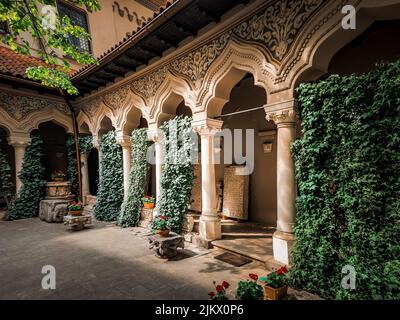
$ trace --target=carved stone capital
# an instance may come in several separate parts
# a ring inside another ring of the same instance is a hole
[[[266,121],[273,121],[278,127],[281,126],[295,125],[297,121],[297,105],[296,100],[291,100],[268,105],[264,108],[266,115]]]
[[[122,148],[130,148],[131,146],[131,141],[129,136],[124,134],[122,133],[124,132],[117,132],[116,135],[116,140],[119,145],[121,145]]]
[[[24,148],[31,142],[31,138],[30,137],[18,136],[10,136],[8,139],[8,143],[15,148]]]
[[[206,118],[207,119],[196,120],[192,121],[192,127],[195,132],[202,136],[212,136],[221,131],[222,125],[223,125],[223,121],[214,119]]]
[[[152,128],[154,129],[148,129],[147,132],[148,140],[156,143],[160,142],[163,136],[163,133],[161,129],[157,128]]]

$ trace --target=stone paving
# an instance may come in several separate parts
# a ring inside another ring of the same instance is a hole
[[[138,228],[123,229],[109,223],[96,222],[88,228],[77,232],[67,230],[63,224],[47,223],[34,218],[10,222],[0,222],[0,299],[204,299],[208,299],[207,293],[213,289],[213,280],[220,281],[226,280],[233,284],[229,289],[229,295],[233,297],[237,281],[246,278],[249,272],[266,274],[265,266],[259,262],[253,262],[239,268],[212,258],[221,252],[217,249],[208,250],[194,247],[186,242],[187,247],[178,257],[168,261],[157,258],[149,248],[142,229]],[[56,270],[56,290],[45,290],[41,288],[42,277],[41,270],[44,265],[53,265]]]

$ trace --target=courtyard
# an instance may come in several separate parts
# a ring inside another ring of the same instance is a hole
[[[262,263],[254,261],[239,268],[214,259],[220,251],[216,249],[209,250],[195,247],[185,242],[185,248],[177,257],[170,260],[158,259],[149,248],[142,228],[134,228],[122,229],[111,223],[96,222],[91,226],[79,232],[67,231],[63,224],[51,224],[43,222],[36,218],[22,220],[9,222],[0,222],[0,299],[161,299],[197,299],[208,299],[207,293],[213,289],[213,281],[221,282],[225,280],[232,284],[228,292],[233,299],[236,281],[247,278],[249,272],[263,274],[267,272]],[[56,290],[44,290],[40,284],[44,275],[40,272],[45,265],[53,265],[56,270]]]

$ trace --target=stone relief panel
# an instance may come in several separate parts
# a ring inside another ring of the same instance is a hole
[[[0,92],[0,107],[6,111],[12,118],[18,121],[22,121],[28,117],[28,115],[36,111],[40,111],[49,108],[55,108],[62,113],[69,114],[68,106],[64,103],[36,97],[30,97],[19,95],[11,94],[4,92]]]

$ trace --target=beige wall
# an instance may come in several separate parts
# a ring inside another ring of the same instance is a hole
[[[223,118],[224,122],[223,128],[250,129],[255,129],[254,158],[254,170],[250,177],[249,206],[249,220],[268,224],[272,226],[276,224],[276,157],[276,138],[274,139],[272,153],[263,153],[263,139],[258,134],[259,132],[276,129],[274,124],[268,123],[265,119],[265,113],[262,108],[261,110]],[[224,106],[223,113],[224,114],[261,106],[266,103],[266,95],[264,89],[254,86],[252,77],[251,79],[242,80],[239,85],[232,90],[229,102]],[[216,177],[217,181],[223,181],[224,165],[221,164],[216,167]],[[243,146],[245,139],[245,132],[243,132]]]

